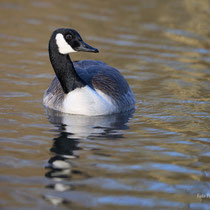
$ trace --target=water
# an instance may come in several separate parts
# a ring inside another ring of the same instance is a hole
[[[209,35],[210,13],[209,2],[204,0],[163,1],[159,0],[145,1],[134,0],[78,1],[19,1],[0,1],[0,96],[1,100],[0,123],[0,208],[6,209],[146,209],[210,209],[210,168],[209,101],[210,48]],[[47,46],[52,31],[59,27],[69,27],[77,29],[85,41],[100,50],[99,54],[76,53],[72,55],[72,60],[85,59],[94,59],[103,61],[119,69],[133,89],[137,102],[135,112],[103,117],[70,116],[46,110],[42,106],[42,95],[54,76],[48,57]]]

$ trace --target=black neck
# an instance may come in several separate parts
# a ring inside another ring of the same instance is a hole
[[[64,55],[63,55],[58,52],[58,48],[56,44],[51,40],[49,43],[49,54],[50,60],[56,75],[63,89],[64,93],[66,93],[66,94],[79,87],[84,87],[85,85],[81,78],[78,76],[71,60],[68,54]]]

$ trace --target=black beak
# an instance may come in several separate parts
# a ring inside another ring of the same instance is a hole
[[[99,52],[98,49],[95,48],[90,46],[91,45],[86,44],[85,42],[81,41],[80,44],[81,45],[74,50],[78,51],[91,52],[98,53]]]

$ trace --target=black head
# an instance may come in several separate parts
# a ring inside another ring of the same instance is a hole
[[[51,39],[55,39],[56,43],[57,44],[59,53],[64,54],[81,51],[88,52],[92,52],[97,53],[99,52],[98,49],[94,48],[87,44],[83,41],[80,35],[76,30],[72,29],[65,28],[61,28],[54,31],[52,36]]]

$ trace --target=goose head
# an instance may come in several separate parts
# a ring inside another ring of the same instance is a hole
[[[56,30],[55,30],[52,35],[50,40],[50,44],[52,41],[56,44],[58,48],[58,52],[61,54],[68,54],[73,52],[77,52],[81,51],[86,52],[92,52],[96,53],[100,52],[95,48],[89,45],[83,41],[80,35],[76,30],[67,28],[61,28]]]

